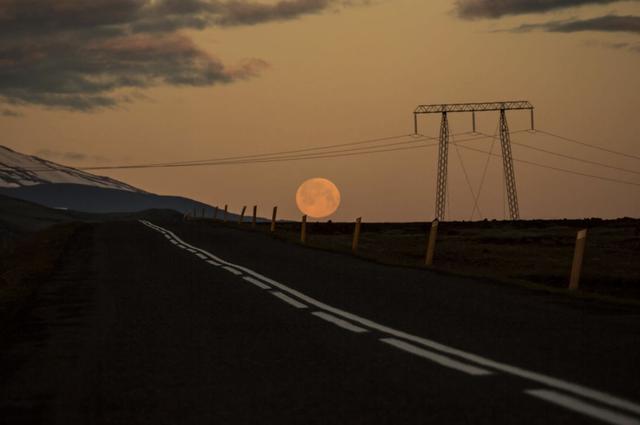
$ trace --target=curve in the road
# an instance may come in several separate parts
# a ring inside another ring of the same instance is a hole
[[[618,425],[640,425],[640,404],[597,390],[546,375],[496,361],[383,325],[326,304],[246,267],[229,262],[205,250],[187,243],[171,231],[142,219],[142,224],[162,234],[174,245],[193,254],[213,266],[220,267],[263,290],[269,291],[272,295],[296,309],[307,309],[315,316],[346,330],[357,333],[376,331],[384,334],[379,340],[383,343],[449,368],[475,376],[488,376],[497,371],[550,387],[554,390],[533,388],[525,390],[525,394],[608,423]],[[574,394],[572,396],[555,390],[560,390]],[[320,310],[309,309],[310,305]],[[625,412],[615,411],[610,408],[615,408]],[[593,404],[584,399],[598,402]]]

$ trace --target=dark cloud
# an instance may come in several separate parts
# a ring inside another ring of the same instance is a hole
[[[268,66],[264,60],[248,59],[230,67],[199,48],[189,38],[176,32],[183,29],[202,29],[212,26],[254,25],[266,22],[287,20],[357,3],[366,3],[366,0],[282,0],[272,3],[238,0],[14,0],[0,0],[0,103],[15,105],[35,104],[49,107],[85,111],[115,107],[121,103],[134,101],[138,96],[126,94],[122,90],[136,90],[164,84],[176,86],[207,86],[230,83],[259,75]]]
[[[621,0],[457,0],[455,6],[456,13],[461,17],[466,19],[483,18],[499,18],[506,15],[516,15],[520,14],[545,12],[572,7],[586,5],[593,5],[614,3]]]
[[[640,33],[640,17],[631,15],[624,16],[611,15],[581,20],[576,19],[559,21],[553,21],[535,24],[524,24],[508,31],[513,32],[528,32],[536,30],[541,30],[551,32],[561,32],[565,33],[589,31],[610,32],[623,32]]]

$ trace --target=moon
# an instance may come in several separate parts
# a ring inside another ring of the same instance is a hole
[[[312,178],[303,182],[299,187],[296,193],[296,202],[299,209],[305,215],[315,218],[321,218],[326,217],[332,214],[338,209],[341,199],[340,192],[335,184],[329,180],[324,178]]]

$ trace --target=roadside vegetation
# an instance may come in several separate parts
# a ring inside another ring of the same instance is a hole
[[[448,222],[440,223],[433,270],[466,275],[551,290],[567,290],[577,230],[588,228],[587,241],[579,295],[594,294],[640,303],[640,220],[625,218],[616,220],[541,220],[510,222],[506,221]],[[424,267],[429,223],[363,223],[357,256],[387,264],[414,267]],[[309,222],[307,226],[307,243],[310,247],[350,253],[354,227],[354,223]],[[278,223],[275,237],[296,241],[300,240],[300,223]],[[268,232],[268,225],[258,224],[257,231]]]

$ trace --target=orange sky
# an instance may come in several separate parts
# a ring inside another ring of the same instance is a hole
[[[88,157],[79,161],[49,155],[50,159],[73,166],[173,161],[241,155],[339,143],[413,132],[412,113],[417,104],[526,99],[536,106],[536,127],[594,144],[640,156],[640,48],[638,32],[583,31],[574,33],[539,31],[519,33],[496,31],[528,24],[612,15],[640,15],[638,2],[622,2],[491,19],[464,20],[455,15],[452,1],[428,0],[378,0],[367,6],[348,7],[286,21],[185,32],[199,47],[230,65],[248,58],[258,58],[270,64],[255,78],[210,87],[158,86],[143,90],[145,98],[110,109],[85,113],[26,105],[19,108],[22,117],[0,116],[1,143],[22,152],[80,152]],[[267,164],[101,172],[152,192],[187,196],[215,205],[228,203],[233,211],[254,203],[265,216],[276,203],[283,218],[296,218],[295,193],[299,184],[310,177],[325,177],[335,182],[342,192],[342,204],[332,220],[350,220],[361,215],[367,221],[432,220],[434,212],[436,148],[365,156]],[[566,174],[515,163],[522,218],[640,216],[640,186],[623,185]],[[583,148],[541,135],[513,134],[514,141],[640,172],[640,162]],[[470,219],[473,204],[456,151],[451,147],[449,167],[450,219]],[[514,156],[576,171],[640,183],[640,175],[557,158],[513,146]],[[504,214],[500,159],[491,159],[479,204],[484,218],[502,218]],[[459,151],[473,185],[477,191],[487,154]],[[480,130],[493,134],[498,120],[497,113],[478,114]],[[452,132],[470,131],[470,116],[451,116]],[[513,130],[528,127],[527,112],[513,112],[508,115]],[[434,116],[421,120],[422,132],[436,136],[440,117]],[[491,141],[480,141],[475,147],[487,150]]]

